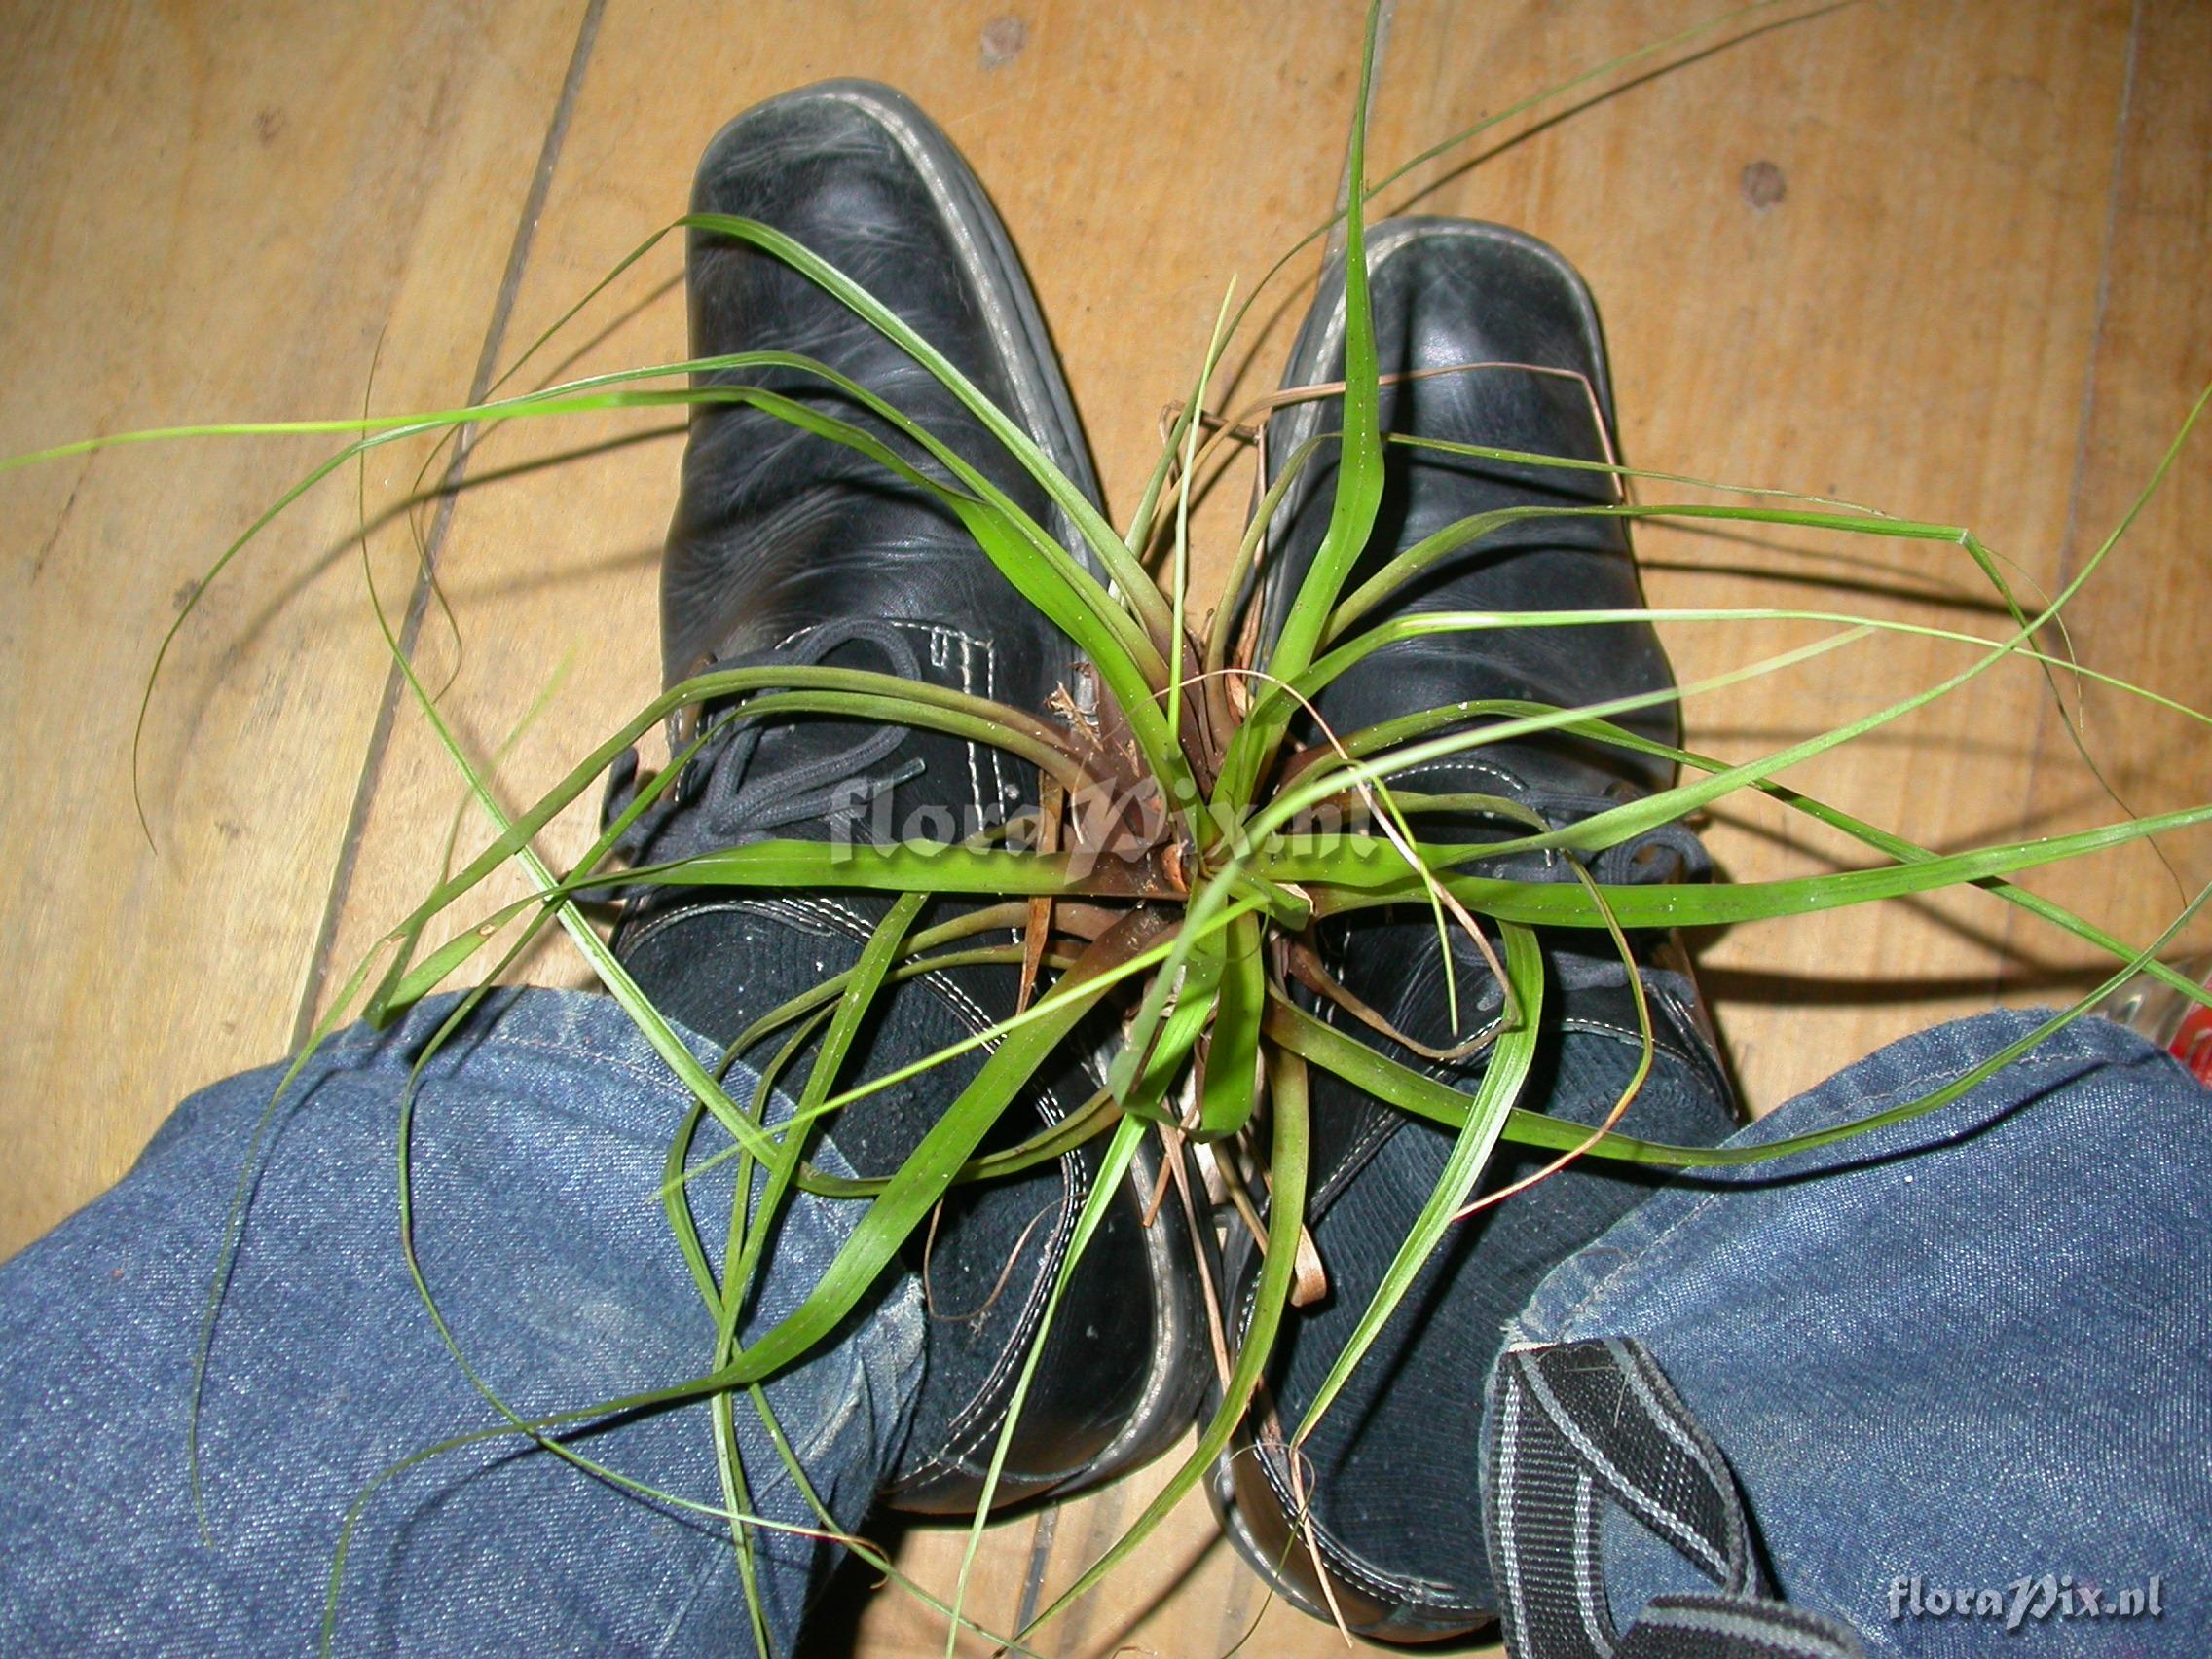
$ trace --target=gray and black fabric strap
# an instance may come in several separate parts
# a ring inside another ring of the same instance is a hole
[[[1485,1534],[1507,1647],[1515,1659],[1863,1659],[1856,1635],[1834,1621],[1773,1600],[1756,1557],[1741,1493],[1723,1457],[1642,1346],[1632,1338],[1608,1339],[1511,1348],[1500,1356],[1491,1385],[1485,1454]],[[1618,1507],[1697,1567],[1716,1591],[1655,1597],[1624,1635],[1615,1630],[1604,1586],[1600,1530],[1608,1506]]]

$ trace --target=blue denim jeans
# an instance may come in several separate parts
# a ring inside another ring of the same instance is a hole
[[[217,1327],[199,1419],[208,1537],[198,1530],[186,1470],[187,1401],[209,1285],[248,1141],[282,1071],[252,1072],[206,1088],[179,1106],[124,1182],[0,1270],[0,1652],[312,1653],[346,1511],[387,1466],[443,1438],[502,1421],[465,1379],[426,1317],[397,1247],[396,1112],[409,1065],[452,1005],[441,997],[383,1035],[358,1027],[332,1040],[279,1104]],[[550,1414],[694,1378],[712,1368],[714,1326],[669,1234],[659,1196],[667,1147],[692,1101],[608,998],[537,990],[498,995],[425,1070],[413,1136],[415,1233],[422,1268],[461,1348],[489,1385],[523,1415]],[[711,1517],[640,1498],[508,1435],[425,1460],[368,1496],[339,1588],[337,1652],[739,1654],[753,1647],[727,1528]],[[845,1529],[858,1527],[899,1440],[921,1362],[922,1313],[910,1286],[895,1285],[832,1346],[766,1390],[818,1495]],[[722,1505],[704,1409],[637,1416],[571,1442],[585,1456],[697,1504]],[[749,1323],[756,1331],[795,1306],[852,1226],[854,1208],[798,1198]],[[829,1555],[804,1535],[758,1532],[762,1598],[781,1651]],[[735,1414],[754,1512],[790,1525],[818,1525],[748,1407]],[[702,1237],[718,1256],[731,1192],[728,1162],[696,1202]]]
[[[1770,1582],[1793,1603],[1843,1622],[1871,1653],[2200,1654],[2212,1649],[2212,1337],[2200,1248],[2212,1208],[2211,1096],[2140,1039],[2087,1020],[1941,1113],[1781,1165],[1674,1183],[1551,1273],[1508,1333],[1520,1349],[1603,1336],[1637,1338],[1734,1468]],[[391,1462],[456,1432],[498,1424],[425,1319],[396,1248],[394,1114],[409,1063],[449,1005],[440,1000],[387,1033],[337,1038],[283,1098],[217,1327],[200,1421],[209,1536],[196,1527],[184,1455],[192,1363],[238,1170],[278,1072],[248,1073],[188,1099],[118,1188],[0,1269],[0,1651],[287,1652],[313,1648],[346,1510]],[[417,1243],[430,1286],[479,1374],[521,1412],[550,1414],[707,1370],[713,1332],[658,1204],[667,1141],[690,1100],[605,998],[537,991],[499,995],[426,1070],[415,1139]],[[742,1652],[750,1641],[727,1530],[711,1517],[640,1499],[507,1436],[420,1462],[369,1493],[340,1585],[341,1652]],[[856,1528],[902,1435],[924,1333],[912,1287],[894,1283],[824,1351],[768,1389],[819,1494],[842,1528]],[[1997,1013],[1895,1044],[1743,1132],[1757,1141],[1861,1116],[1930,1089],[2020,1033],[2024,1015]],[[705,1415],[693,1407],[625,1419],[572,1443],[592,1458],[702,1505],[720,1504]],[[1599,1531],[1604,1589],[1623,1626],[1652,1595],[1700,1583],[1679,1555],[1615,1510]],[[748,1327],[756,1331],[796,1304],[853,1224],[849,1207],[800,1199]],[[831,1552],[797,1534],[760,1534],[760,1576],[774,1637],[785,1647]],[[815,1520],[745,1411],[741,1450],[756,1514],[802,1527]],[[2158,1616],[2105,1613],[2156,1580]],[[1989,1589],[2020,1618],[1954,1610]]]
[[[1791,1604],[1838,1620],[1869,1654],[2203,1655],[2212,1651],[2212,1307],[2206,1250],[2212,1220],[2212,1095],[2168,1055],[2120,1026],[2083,1019],[1940,1111],[1775,1163],[1673,1182],[1550,1273],[1508,1330],[1502,1372],[1518,1348],[1626,1338],[1639,1343],[1733,1469],[1771,1585]],[[1927,1095],[2032,1029],[2037,1016],[2001,1011],[1933,1029],[1880,1051],[1742,1131],[1734,1144],[1772,1142]],[[1593,1549],[1613,1616],[1622,1627],[1653,1595],[1714,1588],[1678,1548],[1608,1503]]]

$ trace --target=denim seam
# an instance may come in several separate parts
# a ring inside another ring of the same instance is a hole
[[[659,1638],[648,1651],[655,1656],[667,1654],[694,1609],[708,1595],[716,1580],[728,1565],[727,1559],[719,1550],[706,1553],[691,1580],[688,1591],[672,1613]]]
[[[793,1442],[794,1458],[803,1466],[819,1462],[821,1454],[852,1422],[867,1389],[865,1364],[857,1364],[848,1356],[844,1363],[847,1386],[839,1391],[837,1407],[827,1418],[816,1424],[803,1443]],[[769,1482],[771,1489],[778,1483],[791,1487],[790,1471],[779,1456]]]

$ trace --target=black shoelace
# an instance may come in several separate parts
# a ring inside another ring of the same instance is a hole
[[[814,821],[854,830],[877,796],[923,772],[925,762],[914,756],[880,777],[866,775],[904,744],[909,729],[892,722],[874,726],[839,749],[768,772],[755,768],[767,724],[745,715],[743,702],[707,713],[711,732],[672,788],[647,806],[623,831],[612,849],[633,866],[668,863],[765,838],[777,830]],[[714,660],[702,673],[775,666],[816,666],[841,645],[861,641],[881,650],[897,678],[921,679],[916,653],[895,626],[871,619],[842,618],[817,626],[793,642]],[[636,750],[625,750],[611,765],[601,823],[608,826],[634,803],[640,787]]]

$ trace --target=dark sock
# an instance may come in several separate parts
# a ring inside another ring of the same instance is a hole
[[[1474,1587],[1486,1599],[1490,1579],[1480,1539],[1478,1475],[1483,1389],[1504,1329],[1545,1274],[1642,1199],[1662,1176],[1589,1158],[1452,1228],[1304,1448],[1317,1524],[1355,1555],[1389,1565],[1393,1573]],[[1382,1276],[1441,1174],[1455,1136],[1448,1129],[1413,1119],[1391,1135],[1354,1185],[1312,1228],[1329,1281],[1325,1302],[1288,1315],[1272,1377],[1284,1434],[1291,1434],[1361,1318]],[[1521,1100],[1558,1117],[1594,1124],[1610,1108],[1637,1064],[1639,1050],[1611,1037],[1573,1031],[1545,1041]],[[1701,1074],[1663,1051],[1620,1127],[1626,1133],[1677,1143],[1715,1144],[1737,1127],[1730,1109]],[[1555,1154],[1503,1145],[1481,1189],[1490,1192],[1541,1168]]]

